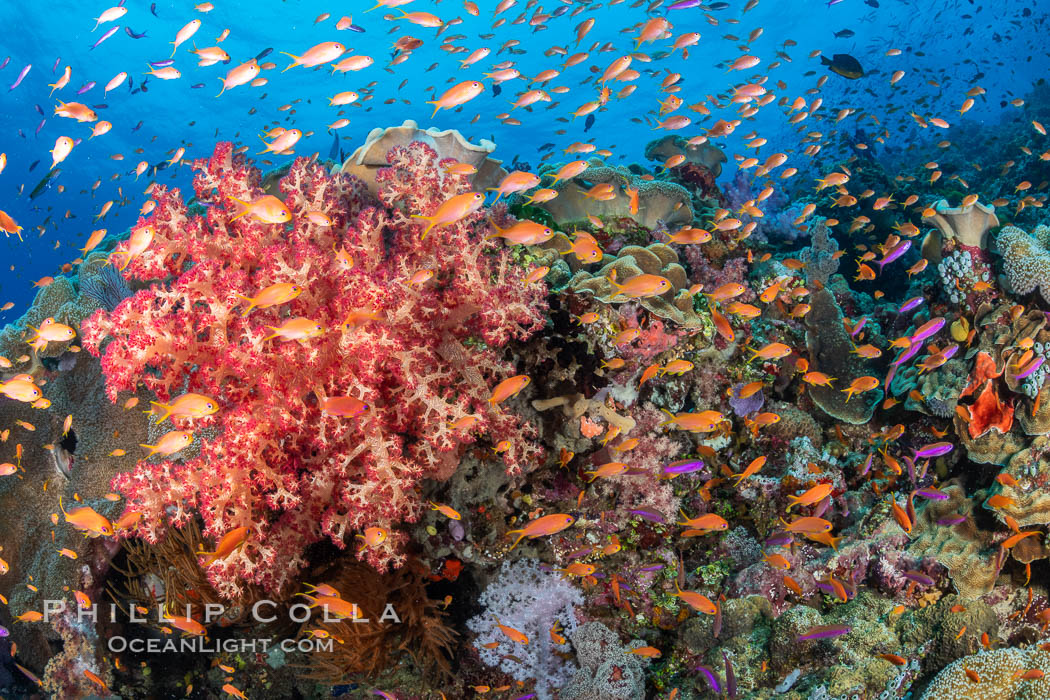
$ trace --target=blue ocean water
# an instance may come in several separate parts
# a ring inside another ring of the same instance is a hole
[[[9,31],[1,52],[10,59],[1,71],[0,149],[8,159],[0,180],[0,207],[24,227],[24,243],[11,236],[1,241],[0,303],[15,302],[0,322],[15,319],[33,297],[33,281],[58,272],[97,227],[119,232],[134,224],[149,177],[134,178],[137,162],[162,163],[182,146],[187,160],[208,155],[217,140],[231,140],[260,151],[259,135],[276,125],[313,133],[298,144],[296,154],[331,153],[334,133],[326,128],[342,109],[351,123],[338,131],[339,148],[349,155],[371,129],[415,119],[422,127],[455,128],[471,139],[488,138],[499,144],[495,157],[537,166],[544,143],[559,150],[578,140],[612,150],[612,163],[642,162],[644,143],[664,133],[652,129],[665,75],[678,72],[685,106],[714,99],[727,106],[707,116],[692,111],[693,125],[676,133],[689,139],[718,119],[732,119],[736,108],[725,99],[733,87],[754,76],[768,76],[767,87],[780,98],[824,99],[818,114],[798,125],[788,123],[787,110],[774,101],[720,142],[731,159],[721,179],[734,177],[734,155],[751,156],[742,137],[755,134],[768,140],[757,155],[785,152],[801,173],[786,189],[801,185],[845,155],[842,135],[860,132],[871,142],[871,152],[899,169],[915,165],[914,152],[945,136],[961,142],[985,138],[1000,125],[1025,120],[1026,109],[1008,103],[1025,95],[1048,70],[1045,9],[1030,0],[1008,0],[992,4],[961,0],[847,0],[831,5],[813,0],[763,0],[747,12],[738,0],[673,10],[671,2],[521,2],[494,17],[497,2],[484,0],[476,18],[460,2],[417,0],[404,8],[462,21],[439,32],[398,19],[400,10],[365,11],[372,3],[281,0],[219,1],[209,13],[196,12],[194,2],[127,2],[127,14],[92,31],[94,21],[110,4],[57,1],[1,4],[0,18]],[[641,22],[661,14],[669,18],[674,36],[699,31],[700,43],[667,57],[669,38],[640,46],[653,60],[633,63],[641,73],[634,94],[609,100],[586,132],[584,118],[572,120],[570,113],[595,96],[594,75],[631,48]],[[566,69],[546,87],[567,86],[569,91],[510,115],[522,123],[511,127],[498,118],[526,85],[521,79],[504,83],[498,96],[483,75],[496,63],[511,62],[525,77],[564,66],[566,55],[551,53],[552,46],[590,53],[586,61]],[[282,70],[291,60],[278,52],[297,54],[322,41],[338,41],[375,62],[362,71],[333,75],[328,68]],[[277,69],[264,71],[266,86],[236,88],[216,99],[225,71],[267,50]],[[436,114],[425,103],[456,80],[483,79],[487,92],[459,109]],[[202,28],[174,54],[181,79],[164,81],[145,75],[151,61],[168,60],[177,31],[197,17]],[[114,126],[108,134],[89,140],[91,125],[54,115],[57,100],[83,102]],[[82,140],[38,198],[28,196],[49,171],[51,147],[63,135]],[[855,56],[868,75],[853,81],[831,73],[812,53]],[[198,68],[192,48],[213,46],[227,28],[229,37],[219,45],[231,56],[231,63]],[[408,35],[424,41],[405,62],[389,68],[395,40]],[[190,171],[185,165],[159,171],[157,181],[187,187]],[[947,116],[951,130],[919,128],[908,113]],[[762,60],[754,69],[728,73],[725,67],[746,50]],[[345,108],[329,107],[327,97],[354,89],[366,99]],[[974,84],[988,90],[963,117],[956,112]],[[463,70],[458,62],[479,46],[492,49],[490,57]],[[123,70],[130,79],[103,97],[103,86]],[[576,27],[589,17],[594,27],[576,48]],[[50,87],[69,65],[70,84],[51,95]],[[795,156],[808,143],[823,144],[816,158]],[[336,31],[336,22],[345,15],[362,31]],[[25,66],[33,66],[18,87],[8,90]],[[94,220],[104,203],[114,201],[103,220]],[[833,122],[839,109],[855,110],[847,119]],[[907,73],[896,85],[888,81],[897,69]],[[92,49],[108,28],[117,32]]]

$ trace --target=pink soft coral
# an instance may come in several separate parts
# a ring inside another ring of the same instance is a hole
[[[308,546],[326,536],[342,548],[364,527],[388,527],[390,539],[360,555],[378,568],[401,564],[406,536],[395,529],[399,521],[416,521],[424,507],[418,490],[422,479],[446,480],[455,470],[463,447],[481,435],[511,442],[503,457],[509,472],[539,457],[531,426],[523,425],[508,407],[487,404],[491,386],[515,372],[495,348],[529,335],[544,322],[543,285],[527,285],[501,245],[483,238],[490,230],[483,211],[420,239],[424,225],[410,214],[432,214],[440,203],[466,189],[456,178],[440,176],[436,152],[419,142],[393,149],[379,177],[379,204],[369,199],[360,182],[298,157],[279,185],[294,220],[289,225],[268,225],[243,217],[233,222],[234,197],[250,202],[262,195],[260,173],[221,142],[210,159],[197,161],[194,187],[206,216],[190,214],[178,191],[156,186],[151,194],[158,204],[147,223],[156,229],[151,247],[131,261],[125,274],[154,284],[126,300],[112,313],[99,312],[83,324],[84,345],[101,356],[111,401],[142,384],[164,400],[191,391],[219,398],[219,414],[175,426],[194,430],[198,453],[186,459],[140,461],[133,471],[118,476],[113,484],[144,517],[134,533],[155,542],[169,524],[180,526],[199,514],[213,539],[239,526],[253,527],[247,545],[209,567],[209,579],[223,595],[235,597],[249,581],[276,592],[294,581]],[[239,299],[277,282],[293,282],[305,290],[293,302],[241,315],[247,304]],[[273,327],[296,315],[320,322],[327,332],[304,342],[263,341]],[[355,419],[321,414],[321,400],[352,395],[370,407]],[[327,214],[333,226],[320,226],[305,215],[312,211]],[[434,272],[430,280],[412,285],[408,280],[421,269]],[[473,426],[453,428],[450,423],[472,414],[479,418]]]

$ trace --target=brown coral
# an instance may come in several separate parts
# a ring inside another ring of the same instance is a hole
[[[843,315],[830,291],[822,287],[810,295],[811,308],[805,319],[807,343],[810,367],[837,378],[837,387],[811,386],[808,393],[816,405],[833,418],[856,425],[868,423],[882,397],[882,391],[871,391],[855,395],[847,401],[848,395],[839,387],[849,387],[852,381],[870,373],[862,358],[852,352],[853,344],[843,325]]]

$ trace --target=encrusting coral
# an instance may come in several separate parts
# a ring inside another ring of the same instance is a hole
[[[425,505],[414,486],[424,477],[443,481],[451,475],[465,446],[487,431],[509,441],[502,458],[511,471],[540,453],[529,439],[532,430],[502,406],[488,402],[493,385],[515,373],[494,349],[528,335],[542,323],[541,291],[496,243],[485,239],[484,212],[435,231],[421,241],[423,225],[409,215],[430,214],[442,202],[464,190],[465,182],[441,177],[437,152],[421,142],[389,152],[388,167],[378,172],[380,206],[362,196],[363,184],[348,175],[332,175],[310,159],[298,158],[280,184],[288,209],[297,213],[291,228],[233,215],[232,199],[256,200],[261,175],[226,143],[218,145],[212,158],[195,162],[197,197],[209,205],[206,217],[188,215],[178,191],[155,187],[157,205],[148,224],[155,234],[151,245],[127,265],[128,277],[154,283],[108,313],[100,311],[82,325],[86,348],[101,355],[110,400],[143,385],[164,402],[189,391],[217,398],[218,413],[200,419],[172,418],[171,427],[198,430],[199,453],[189,459],[143,460],[112,484],[128,497],[128,509],[143,513],[134,533],[154,543],[170,524],[177,527],[200,514],[206,537],[217,539],[238,527],[252,528],[244,547],[208,567],[209,582],[225,597],[233,598],[249,583],[277,592],[294,580],[307,546],[326,536],[341,547],[366,527],[384,528],[390,536],[358,554],[379,568],[403,562],[398,522],[417,519]],[[302,293],[288,304],[248,312],[244,298],[281,281],[298,285]],[[274,339],[273,331],[291,318],[310,319],[322,333],[296,342]],[[342,417],[321,411],[327,398],[347,396],[363,402],[357,415]],[[323,212],[334,224],[317,223],[306,212]]]

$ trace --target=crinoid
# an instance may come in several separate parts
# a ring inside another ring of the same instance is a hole
[[[343,683],[355,676],[375,677],[407,655],[422,673],[451,678],[450,658],[457,633],[446,624],[446,614],[438,608],[439,602],[428,597],[425,585],[425,568],[414,558],[400,569],[382,575],[366,564],[352,561],[323,577],[323,583],[338,591],[342,599],[355,604],[357,620],[345,619],[324,623],[324,615],[319,605],[313,618],[305,623],[300,631],[300,638],[312,637],[331,638],[334,643],[331,651],[313,651],[296,665],[302,677],[332,684]]]

